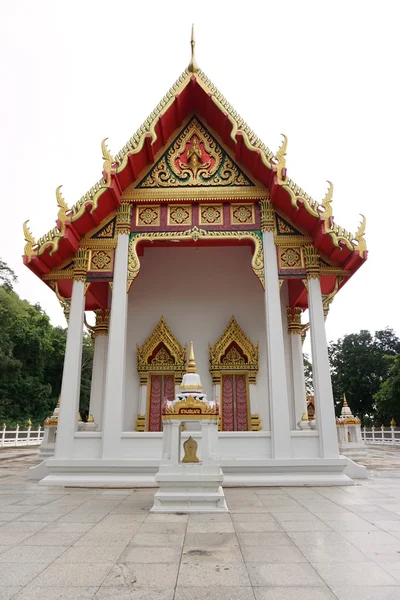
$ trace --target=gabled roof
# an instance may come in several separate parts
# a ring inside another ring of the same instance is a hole
[[[192,61],[139,129],[116,155],[112,156],[104,139],[101,146],[104,163],[102,177],[69,209],[61,194],[60,187],[56,190],[57,203],[59,210],[55,227],[36,242],[25,222],[24,227],[25,240],[24,261],[39,277],[60,265],[79,248],[80,239],[119,206],[123,192],[127,187],[139,182],[145,170],[155,162],[155,158],[191,114],[199,115],[203,122],[216,133],[235,159],[241,165],[263,186],[269,190],[270,199],[280,213],[312,238],[314,245],[329,259],[342,268],[354,272],[367,259],[366,244],[364,237],[365,225],[364,217],[356,233],[352,234],[335,223],[332,214],[332,201],[333,187],[330,183],[328,191],[322,202],[315,201],[287,175],[286,161],[287,137],[283,136],[282,146],[275,153],[265,146],[204,73],[197,66],[192,52]]]

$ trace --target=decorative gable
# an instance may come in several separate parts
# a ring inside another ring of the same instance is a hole
[[[205,126],[199,121],[197,117],[193,117],[185,127],[173,141],[162,156],[146,176],[138,183],[137,188],[157,188],[204,187],[253,187],[254,183],[249,178],[220,145]]]

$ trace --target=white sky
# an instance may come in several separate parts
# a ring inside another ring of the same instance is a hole
[[[1,0],[0,5],[0,97],[2,186],[1,190],[0,255],[18,273],[17,293],[32,302],[39,302],[55,324],[65,325],[63,314],[53,293],[22,264],[23,240],[22,222],[28,218],[36,239],[53,227],[57,212],[55,187],[62,183],[65,200],[71,206],[101,177],[102,165],[100,141],[108,135],[111,152],[116,153],[143,122],[190,61],[190,23],[195,22],[197,62],[255,132],[272,150],[279,148],[282,132],[288,135],[287,174],[317,200],[324,196],[327,178],[335,184],[333,207],[336,222],[355,233],[362,213],[367,217],[368,261],[336,297],[327,320],[328,340],[365,328],[372,331],[389,325],[400,334],[398,302],[399,276],[398,226],[400,213],[398,176],[400,127],[399,59],[400,47],[398,27],[400,7],[396,1],[313,1],[246,2],[108,1]]]

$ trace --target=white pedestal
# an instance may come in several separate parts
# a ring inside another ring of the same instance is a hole
[[[175,512],[227,512],[228,509],[222,487],[223,477],[222,469],[217,465],[208,465],[188,463],[182,463],[178,465],[161,465],[160,469],[155,478],[159,488],[154,497],[154,504],[150,512],[170,513]]]

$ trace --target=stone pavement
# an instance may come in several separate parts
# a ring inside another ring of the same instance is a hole
[[[398,600],[400,596],[400,478],[385,473],[353,487],[225,489],[231,514],[149,515],[154,490],[88,490],[41,487],[26,480],[26,469],[34,458],[21,456],[0,462],[0,600],[90,600],[128,600],[329,600]]]

